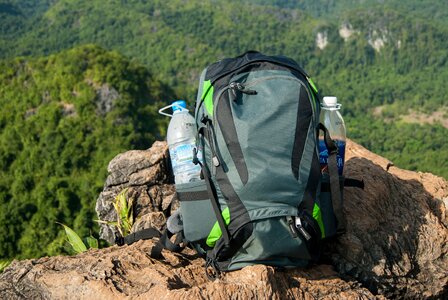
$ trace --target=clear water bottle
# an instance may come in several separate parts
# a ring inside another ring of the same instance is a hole
[[[324,97],[321,107],[320,122],[327,128],[332,139],[335,141],[338,148],[337,163],[339,175],[342,175],[345,157],[346,137],[346,129],[344,121],[339,111],[341,105],[337,101],[337,97]],[[324,141],[323,133],[321,131],[319,138],[319,159],[322,173],[328,173],[328,151]]]
[[[193,152],[196,147],[196,142],[197,130],[195,125],[195,121],[193,117],[186,108],[186,102],[183,100],[179,100],[174,102],[170,105],[159,110],[159,113],[172,117],[168,127],[167,138],[171,162],[176,184],[186,183],[200,180],[201,166],[193,164]],[[173,116],[162,112],[163,110],[171,107],[173,111]],[[198,150],[198,158],[202,163],[202,151]]]

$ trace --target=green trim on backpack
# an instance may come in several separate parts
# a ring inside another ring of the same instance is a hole
[[[222,231],[217,221],[214,225],[207,238],[206,243],[209,247],[214,247],[216,243],[216,242],[222,235]],[[223,218],[226,226],[230,223],[230,212],[228,206],[222,213]]]
[[[320,207],[315,202],[313,209],[313,217],[317,222],[321,231],[322,236],[320,237],[325,238],[325,227],[324,227],[322,215]]]
[[[318,90],[316,86],[312,80],[311,78],[307,78],[311,86],[316,94],[318,93]]]
[[[210,116],[213,116],[213,97],[214,89],[212,85],[210,80],[206,80],[208,81],[204,81],[203,86],[203,93],[201,99],[203,99],[205,107],[207,111]]]

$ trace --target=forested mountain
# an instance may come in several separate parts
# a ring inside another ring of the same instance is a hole
[[[56,253],[62,239],[56,239],[51,249],[44,246],[29,246],[30,242],[44,238],[53,241],[55,234],[40,233],[54,218],[33,217],[40,206],[56,214],[66,205],[72,205],[58,219],[87,232],[93,218],[92,200],[104,179],[107,161],[115,154],[126,149],[147,147],[157,134],[163,135],[163,125],[154,128],[155,102],[166,103],[175,98],[185,98],[193,105],[199,74],[206,65],[224,57],[238,55],[247,50],[258,50],[267,54],[284,54],[297,60],[313,78],[323,95],[337,95],[343,106],[342,113],[346,121],[349,137],[393,161],[397,166],[414,170],[428,171],[448,178],[447,120],[448,68],[448,10],[444,1],[352,0],[237,0],[190,1],[176,0],[120,0],[110,1],[54,0],[36,1],[0,0],[0,55],[1,61],[0,86],[0,164],[1,168],[0,189],[0,225],[8,224],[8,232],[0,237],[0,256],[9,257],[21,252],[22,257]],[[111,95],[119,94],[124,106],[99,117],[96,104],[104,83]],[[52,202],[60,186],[51,180],[63,181],[60,189],[71,192],[62,205]],[[64,150],[56,150],[69,143],[74,162],[57,163]],[[92,46],[70,49],[84,44],[95,44],[103,49],[116,51],[128,58]],[[114,123],[115,114],[126,116],[116,129]],[[89,117],[82,117],[85,103],[90,103]],[[10,226],[10,215],[2,214],[9,209],[17,222]],[[98,81],[91,82],[92,71],[101,74]],[[60,142],[42,142],[46,136]],[[46,135],[37,133],[37,129],[52,132]],[[23,199],[23,206],[14,204],[16,199]],[[78,97],[78,88],[86,92]],[[77,112],[73,117],[69,112],[72,108]],[[30,224],[40,229],[29,230]],[[38,191],[43,185],[46,192]]]
[[[9,59],[0,62],[0,224],[2,230],[0,236],[0,257],[27,257],[58,254],[61,250],[66,239],[56,221],[68,224],[87,237],[94,226],[94,203],[105,181],[107,163],[118,153],[134,148],[147,149],[155,139],[160,139],[159,118],[155,118],[156,107],[160,106],[161,100],[172,96],[171,92],[151,76],[147,70],[130,62],[119,54],[105,51],[95,46],[83,46],[51,56],[37,59],[25,58]]]
[[[444,23],[448,23],[448,4],[446,1],[428,0],[345,0],[245,0],[246,2],[267,5],[271,5],[283,8],[293,8],[300,9],[316,17],[332,18],[344,15],[354,9],[364,9],[374,8],[398,10],[402,13],[414,18],[429,19],[436,22]]]

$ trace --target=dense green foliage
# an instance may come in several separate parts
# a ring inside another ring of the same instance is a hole
[[[245,0],[246,2],[277,6],[284,8],[293,8],[300,9],[316,17],[332,18],[334,16],[338,16],[354,9],[364,9],[376,8],[397,10],[404,14],[408,15],[414,18],[431,19],[434,21],[447,24],[448,20],[448,5],[445,1],[423,0],[342,0]]]
[[[134,148],[148,148],[156,138],[160,139],[159,118],[155,118],[155,107],[160,106],[160,100],[171,95],[160,83],[152,78],[146,69],[129,62],[117,53],[110,53],[93,46],[85,46],[40,59],[18,58],[0,62],[0,148],[0,227],[4,229],[0,235],[0,257],[27,257],[58,254],[63,246],[64,235],[55,221],[68,224],[83,236],[87,236],[94,226],[94,203],[104,183],[107,163],[118,153]]]
[[[5,59],[0,65],[0,173],[0,225],[8,229],[0,237],[0,257],[33,256],[58,253],[64,233],[55,234],[54,219],[67,224],[85,236],[92,225],[94,200],[104,180],[106,164],[115,153],[128,149],[147,147],[158,133],[163,134],[163,126],[154,124],[154,100],[168,102],[174,94],[193,103],[199,74],[206,65],[224,57],[237,55],[247,50],[258,50],[267,54],[284,54],[297,60],[310,74],[324,95],[337,95],[342,103],[349,137],[393,161],[397,166],[414,170],[429,171],[448,178],[447,128],[440,125],[410,124],[400,120],[410,111],[430,113],[447,109],[448,47],[448,10],[444,1],[430,0],[391,1],[368,0],[254,0],[236,1],[130,0],[100,1],[62,0],[30,1],[4,0],[0,6],[0,58]],[[120,93],[120,104],[108,113],[99,117],[94,99],[98,99],[98,90],[105,83]],[[78,48],[45,58],[14,58],[18,56],[41,57],[84,44],[96,44],[105,49],[117,51],[132,59],[132,64],[116,53],[108,53],[91,46]],[[339,30],[344,25],[353,32],[345,41]],[[327,41],[323,50],[315,44],[318,34]],[[74,105],[76,115],[66,114],[70,104]],[[175,91],[171,93],[159,83],[165,83]],[[138,64],[151,71],[153,78]],[[380,106],[383,113],[373,115]]]

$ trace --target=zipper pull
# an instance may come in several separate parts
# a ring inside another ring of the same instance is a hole
[[[209,142],[210,144],[210,148],[212,155],[212,162],[215,167],[216,167],[220,166],[220,162],[217,155],[214,142],[215,142],[215,138],[214,133],[211,127],[211,120],[209,119],[208,118],[206,127],[207,129]]]
[[[295,217],[295,226],[301,235],[308,241],[312,238],[311,236],[305,229],[302,225],[300,217]]]
[[[219,160],[217,156],[213,156],[212,159],[213,165],[216,167],[218,167],[220,164]]]
[[[297,233],[294,222],[291,216],[287,216],[286,218],[291,234],[291,235],[293,238],[297,238]]]
[[[229,86],[231,89],[236,90],[245,94],[251,95],[255,95],[258,93],[254,90],[246,89],[246,87],[242,84],[238,82],[231,82],[229,85]]]

